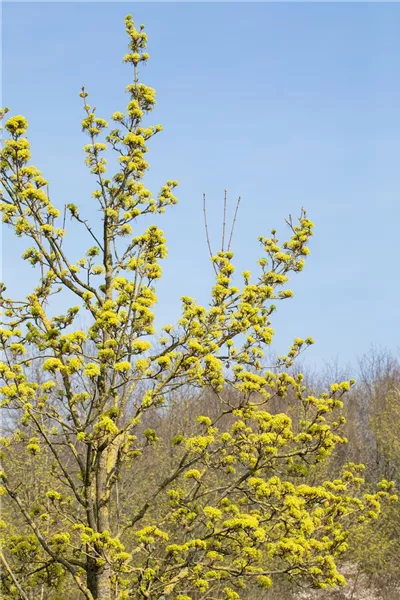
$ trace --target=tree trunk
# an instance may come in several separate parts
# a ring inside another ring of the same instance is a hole
[[[96,476],[97,516],[98,520],[98,531],[101,533],[107,530],[110,531],[109,508],[108,503],[109,497],[107,493],[107,469],[108,449],[105,449],[102,453],[99,460]],[[105,562],[101,565],[96,565],[95,570],[95,574],[96,600],[112,600],[112,586],[111,582],[112,572],[109,563]],[[99,553],[101,557],[103,553],[100,547]]]
[[[99,568],[96,573],[96,579],[97,593],[96,600],[111,600],[112,589],[111,588],[111,577],[112,573],[109,565],[105,563],[105,565]]]
[[[100,566],[96,565],[96,562],[92,559],[88,559],[87,568],[87,586],[95,600],[112,600],[112,592],[111,579],[112,573],[108,564]]]
[[[97,590],[96,565],[94,559],[88,557],[87,562],[87,586],[90,591],[95,599],[98,599]]]

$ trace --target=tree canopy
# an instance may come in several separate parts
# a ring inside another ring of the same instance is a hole
[[[246,271],[236,278],[232,251],[223,244],[212,260],[216,276],[207,308],[188,295],[182,298],[182,315],[178,322],[155,332],[156,288],[168,250],[162,229],[155,225],[146,226],[144,216],[164,213],[176,204],[176,180],[167,180],[156,197],[146,186],[148,143],[163,127],[146,123],[155,105],[155,90],[139,80],[140,67],[148,61],[146,32],[127,15],[125,22],[130,47],[123,59],[131,68],[134,80],[125,87],[130,99],[125,109],[113,113],[111,127],[88,102],[88,92],[82,87],[86,164],[95,181],[93,198],[102,219],[100,228],[72,202],[62,211],[50,201],[49,184],[41,170],[32,165],[27,120],[19,115],[6,119],[1,162],[3,220],[29,245],[21,257],[38,270],[38,286],[23,300],[12,299],[1,289],[2,320],[0,377],[5,430],[3,441],[2,595],[6,600],[34,598],[41,585],[50,600],[82,597],[88,600],[162,599],[193,600],[200,598],[238,600],[248,587],[269,588],[279,575],[320,588],[345,584],[335,561],[346,550],[350,525],[379,517],[381,500],[391,496],[392,483],[383,480],[378,491],[363,493],[362,466],[350,462],[338,478],[312,482],[312,475],[338,445],[345,443],[342,398],[354,383],[353,379],[335,383],[319,395],[306,387],[303,376],[290,369],[294,361],[313,340],[296,338],[288,353],[267,366],[263,357],[273,339],[272,318],[276,302],[293,296],[287,285],[290,275],[302,271],[314,225],[303,210],[298,221],[288,220],[289,238],[281,243],[273,229],[270,237],[259,237],[261,252],[256,275]],[[63,242],[68,233],[67,216],[76,222],[88,239],[86,253],[76,261],[69,258]],[[179,393],[195,399],[190,419],[172,422],[170,431],[157,427],[157,415],[173,413]],[[53,295],[60,291],[76,299],[68,310],[56,316],[52,310]],[[269,408],[278,399],[281,411]],[[288,398],[297,408],[291,415]]]

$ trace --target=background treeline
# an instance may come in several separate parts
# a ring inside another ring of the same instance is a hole
[[[328,460],[303,477],[312,484],[335,476],[347,462],[364,463],[366,484],[372,487],[381,479],[394,480],[400,486],[400,360],[395,354],[385,351],[373,349],[360,359],[355,367],[343,369],[331,363],[319,372],[296,367],[304,373],[307,385],[317,393],[333,382],[356,376],[357,383],[346,396],[344,413],[346,417],[345,433],[349,443],[340,446]],[[264,597],[272,600],[285,599],[323,599],[327,598],[361,600],[366,598],[392,600],[400,598],[400,502],[384,505],[382,517],[366,526],[358,525],[351,531],[350,548],[340,564],[349,584],[344,589],[314,591],[301,589],[288,580],[277,581],[272,589],[264,592]],[[167,407],[147,413],[141,427],[148,432],[148,442],[153,449],[137,459],[134,476],[124,473],[115,487],[112,518],[117,526],[124,516],[168,472],[172,464],[171,441],[179,435],[189,435],[196,427],[195,419],[198,414],[211,416],[218,414],[219,402],[210,391],[199,392],[187,389],[173,397]],[[30,580],[28,600],[75,600],[77,594],[68,590],[68,582],[56,564],[41,570],[37,568],[37,540],[28,530],[20,514],[11,503],[3,498],[2,519],[13,524],[4,534],[2,581],[2,597],[6,600],[18,598],[7,570],[7,556],[12,557],[13,569],[19,581]],[[16,446],[7,468],[20,475],[23,493],[30,495],[27,505],[35,506],[35,499],[51,474],[52,457],[45,450],[38,456],[27,456],[26,445],[22,435],[20,447]],[[285,412],[297,420],[298,403],[289,394],[287,398],[271,402],[268,409],[273,413]],[[3,419],[3,439],[7,438],[15,429],[16,415],[10,414]],[[243,596],[247,600],[258,600],[260,591],[248,589]],[[39,382],[43,373],[38,365],[36,375]],[[66,505],[63,509],[64,514],[70,509]],[[208,597],[199,593],[199,600]],[[70,458],[66,455],[66,468]],[[155,444],[154,434],[158,439]]]

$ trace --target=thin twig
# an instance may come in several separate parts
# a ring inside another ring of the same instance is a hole
[[[116,510],[117,530],[119,536],[120,528],[120,505],[119,492],[118,481],[117,479],[115,488],[116,490]]]
[[[236,206],[233,220],[232,225],[229,241],[227,251],[231,250],[230,249],[236,221],[239,207],[241,201],[241,197],[239,195]]]
[[[65,232],[66,222],[67,208],[67,204],[65,204],[64,207],[63,221],[62,228]],[[64,239],[62,236],[60,243],[60,247],[62,247],[63,239]]]
[[[104,251],[102,245],[96,236],[93,232],[87,221],[80,218],[79,215],[74,215],[73,218],[74,218],[79,222],[84,225],[89,233],[95,241],[99,247],[102,252]]]
[[[206,196],[204,192],[203,194],[203,208],[204,220],[206,236],[207,243],[211,260],[212,260],[213,256],[210,241],[208,230],[207,218],[206,207]],[[214,261],[212,261],[213,267],[216,274],[218,274],[217,271]]]
[[[21,600],[29,600],[28,596],[25,593],[15,576],[11,568],[8,564],[3,553],[1,551],[0,556],[1,562],[11,578],[20,596]]]
[[[227,197],[227,191],[225,188],[224,193],[224,205],[223,220],[222,239],[222,249],[221,247],[222,253],[224,250],[225,239],[226,219]]]
[[[357,570],[355,579],[353,585],[351,593],[350,600],[353,600],[356,589],[356,588],[360,574],[360,567],[358,567]]]

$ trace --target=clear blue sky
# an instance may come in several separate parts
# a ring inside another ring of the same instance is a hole
[[[159,289],[158,323],[172,322],[178,315],[180,295],[188,294],[206,303],[212,278],[203,229],[201,203],[202,191],[208,192],[211,235],[216,243],[220,230],[223,190],[227,187],[231,201],[240,194],[244,198],[234,241],[237,268],[254,270],[261,250],[256,239],[275,226],[283,237],[287,232],[283,218],[305,206],[317,229],[306,268],[291,284],[296,298],[281,303],[273,324],[277,331],[275,350],[282,353],[296,336],[311,335],[317,340],[307,359],[316,365],[335,357],[345,364],[374,343],[396,351],[399,346],[400,279],[399,275],[400,159],[400,5],[396,3],[7,3],[3,4],[3,104],[9,105],[13,114],[24,114],[29,120],[34,163],[50,178],[52,201],[61,208],[66,201],[80,203],[84,214],[94,213],[93,182],[84,165],[80,87],[84,82],[99,115],[105,118],[125,105],[124,86],[131,81],[129,68],[120,62],[126,47],[123,18],[130,11],[137,23],[146,23],[151,57],[142,78],[159,92],[153,123],[162,123],[166,130],[151,143],[149,184],[156,190],[166,178],[178,178],[180,204],[161,220],[168,239],[170,252]],[[24,246],[3,231],[3,276],[11,293],[20,296],[30,291],[36,277],[18,257]],[[73,248],[80,248],[81,238],[73,239]]]

